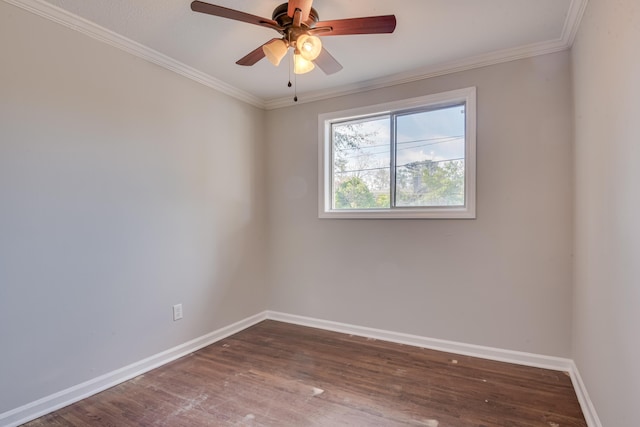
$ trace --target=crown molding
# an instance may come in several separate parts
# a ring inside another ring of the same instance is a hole
[[[502,50],[465,59],[426,67],[410,72],[397,74],[378,79],[369,80],[329,90],[301,93],[297,103],[292,102],[291,98],[287,97],[265,100],[235,87],[159,52],[69,12],[41,0],[3,0],[6,2],[77,31],[167,69],[220,92],[257,107],[269,110],[307,103],[379,89],[439,76],[556,52],[571,48],[579,28],[588,0],[571,0],[561,36],[555,40]]]
[[[562,38],[567,46],[568,49],[572,47],[579,29],[584,13],[588,4],[588,0],[571,0],[571,2],[563,29]]]
[[[298,102],[293,103],[290,97],[285,97],[266,101],[265,108],[268,110],[281,108],[293,105],[313,102],[378,89],[409,83],[430,78],[474,69],[560,51],[567,49],[564,43],[559,41],[541,43],[480,55],[446,63],[431,66],[404,73],[395,74],[387,77],[360,82],[350,85],[340,87],[333,90],[323,90],[298,94]]]
[[[571,0],[561,35],[558,39],[493,52],[446,63],[433,65],[405,73],[401,73],[377,79],[360,82],[330,90],[317,91],[298,94],[298,101],[293,103],[290,97],[284,97],[265,101],[265,106],[267,110],[282,108],[298,104],[307,103],[389,87],[435,77],[474,69],[531,57],[558,52],[571,48],[575,39],[583,15],[589,0]]]
[[[239,100],[260,108],[265,108],[265,103],[263,99],[237,88],[159,52],[87,20],[42,0],[3,0],[8,3],[28,11],[86,35],[92,38],[117,48],[183,76]]]

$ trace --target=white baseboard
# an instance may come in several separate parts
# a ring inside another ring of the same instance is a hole
[[[498,361],[548,369],[569,372],[572,368],[572,359],[554,357],[482,346],[394,332],[306,317],[276,312],[268,311],[266,318],[295,324],[371,338],[430,349]]]
[[[272,311],[265,311],[140,361],[9,411],[0,415],[0,427],[15,427],[95,394],[205,347],[267,319],[392,342],[458,354],[504,362],[567,372],[570,376],[588,426],[589,427],[602,427],[574,361],[569,359],[501,349],[419,336],[365,327]]]
[[[61,391],[14,409],[0,414],[0,426],[7,427],[15,427],[95,394],[184,356],[241,331],[266,319],[266,312],[262,312],[185,343],[124,367]]]
[[[266,315],[268,319],[360,336],[457,354],[522,365],[566,372],[569,374],[588,427],[602,427],[594,406],[588,395],[585,385],[573,360],[565,358],[554,357],[529,353],[475,345],[388,331],[301,316],[271,311],[267,311]]]
[[[580,403],[583,414],[587,422],[588,427],[602,427],[601,422],[596,412],[595,407],[589,396],[585,385],[581,377],[576,364],[572,360],[572,368],[570,372],[571,377],[577,397]]]

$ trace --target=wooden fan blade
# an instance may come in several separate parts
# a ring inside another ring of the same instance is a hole
[[[301,22],[307,22],[312,5],[313,0],[290,0],[288,3],[288,8],[287,15],[293,19],[295,12],[296,8],[301,10]]]
[[[320,54],[313,62],[327,75],[331,75],[343,69],[343,66],[323,47]]]
[[[265,57],[265,52],[264,54],[263,46],[275,40],[279,40],[280,39],[274,38],[265,43],[248,54],[236,62],[236,64],[244,66],[252,66],[260,60]]]
[[[194,1],[190,4],[193,11],[212,15],[266,27],[274,29],[277,31],[281,31],[282,29],[276,21],[235,10],[199,1]]]
[[[311,31],[320,36],[352,35],[357,34],[368,34],[391,33],[395,30],[396,24],[396,19],[394,15],[343,19],[330,21],[322,21],[317,23]],[[325,30],[328,27],[332,29],[329,31]]]

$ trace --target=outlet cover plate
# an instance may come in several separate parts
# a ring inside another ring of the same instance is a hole
[[[179,320],[183,318],[183,311],[182,304],[175,304],[177,305],[173,305],[173,320],[175,321]]]

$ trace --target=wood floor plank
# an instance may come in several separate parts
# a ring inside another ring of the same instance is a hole
[[[28,423],[27,427],[56,426],[384,426],[467,427],[587,427],[570,380],[565,373],[469,357],[272,321],[265,321],[194,353],[89,398]]]

